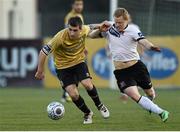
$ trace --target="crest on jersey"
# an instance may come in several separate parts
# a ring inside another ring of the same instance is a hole
[[[144,36],[140,31],[138,34],[140,38],[144,38]]]

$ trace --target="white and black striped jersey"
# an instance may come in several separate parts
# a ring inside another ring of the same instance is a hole
[[[128,24],[126,28],[125,28],[123,32],[119,32],[116,28],[114,22],[110,22],[111,24],[111,26],[107,32],[103,32],[100,34],[108,40],[108,42],[110,51],[112,55],[112,59],[116,61],[120,61],[124,62],[134,60],[138,60],[140,59],[139,55],[137,51],[137,46],[138,42],[137,41],[141,40],[139,39],[144,39],[144,37],[139,28],[134,24]]]

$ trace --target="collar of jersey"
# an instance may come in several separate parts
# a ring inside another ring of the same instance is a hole
[[[113,27],[116,31],[120,33],[124,33],[125,29],[128,27],[128,23],[126,26],[123,31],[119,32],[121,31],[118,31],[114,23],[113,26]]]

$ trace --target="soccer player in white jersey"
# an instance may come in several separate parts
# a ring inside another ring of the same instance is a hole
[[[129,16],[128,11],[124,8],[119,8],[115,10],[114,15],[114,22],[112,22],[104,21],[101,27],[102,28],[106,28],[106,30],[104,29],[102,30],[106,32],[101,32],[98,30],[95,32],[97,36],[105,37],[108,41],[110,50],[114,64],[115,68],[114,74],[116,78],[118,86],[121,92],[125,93],[141,106],[143,108],[156,114],[160,115],[161,118],[163,122],[167,121],[169,113],[169,112],[161,108],[153,102],[152,101],[153,98],[155,98],[155,92],[151,82],[150,76],[148,71],[146,67],[140,59],[139,55],[137,51],[137,46],[138,44],[143,45],[146,49],[151,50],[158,52],[160,52],[160,48],[155,46],[145,38],[137,26],[131,25],[133,24],[128,24],[129,22]],[[137,86],[140,86],[144,91],[148,97],[142,96],[139,92]]]

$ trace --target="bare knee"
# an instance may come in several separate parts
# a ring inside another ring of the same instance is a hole
[[[92,85],[91,79],[84,79],[86,80],[82,80],[81,83],[87,90],[91,90],[93,87],[93,83]]]
[[[72,85],[68,86],[65,88],[69,95],[72,99],[74,102],[74,100],[78,100],[79,96],[78,90],[77,89],[75,85]]]
[[[75,93],[71,93],[69,94],[72,100],[74,101],[79,99],[79,94]]]
[[[152,101],[156,96],[154,88],[153,87],[149,89],[144,89],[145,92],[147,96],[151,98]]]

